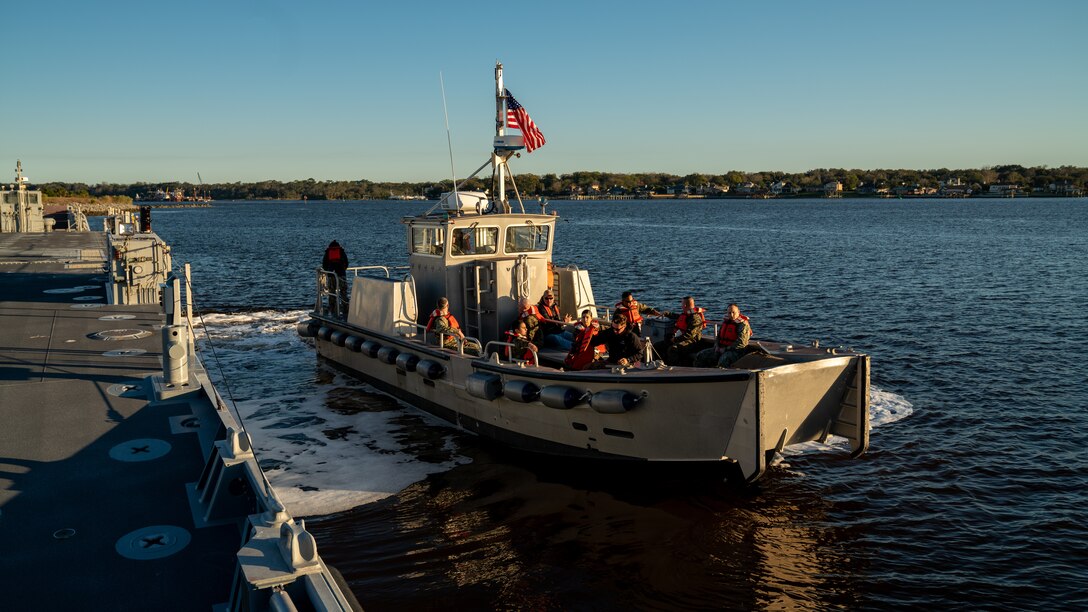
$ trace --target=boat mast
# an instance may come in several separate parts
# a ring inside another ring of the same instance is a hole
[[[497,147],[492,151],[493,181],[493,197],[501,206],[502,213],[509,213],[510,209],[505,186],[507,157],[501,155]],[[498,61],[495,68],[496,88],[496,142],[500,142],[505,133],[506,117],[506,100],[503,79],[503,65]]]

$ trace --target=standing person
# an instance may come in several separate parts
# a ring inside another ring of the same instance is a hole
[[[437,302],[436,308],[431,314],[425,329],[428,332],[432,332],[438,337],[442,339],[442,344],[444,348],[456,350],[460,341],[464,343],[466,352],[479,354],[479,347],[472,341],[465,341],[465,337],[456,318],[449,311],[449,305],[447,297],[441,297]]]
[[[676,366],[683,365],[688,356],[697,348],[702,332],[705,327],[705,310],[695,306],[694,298],[686,295],[681,302],[682,312],[674,324],[672,336],[656,344],[655,349],[659,355],[663,354],[667,364]]]
[[[574,326],[573,341],[564,362],[566,368],[573,371],[586,369],[597,357],[596,346],[601,343],[595,338],[600,330],[598,321],[594,320],[589,309],[582,310],[580,319]]]
[[[593,368],[603,368],[613,365],[628,367],[634,365],[642,359],[644,348],[642,340],[629,329],[627,325],[626,317],[622,315],[614,315],[611,324],[610,328],[601,331],[593,342],[600,344],[605,344],[608,352],[608,360],[598,360],[592,363]]]
[[[561,318],[559,309],[551,290],[546,290],[536,306],[540,321],[540,328],[544,347],[560,348],[567,351],[571,350],[573,336],[563,329],[563,324],[573,322],[572,317],[568,316]]]
[[[347,290],[346,271],[349,265],[346,250],[334,239],[328,246],[323,256],[322,269],[335,274],[337,280],[335,289],[336,303],[336,311],[341,317],[346,316],[347,304]]]
[[[711,367],[728,368],[745,354],[751,335],[751,327],[748,317],[740,313],[739,306],[735,303],[731,303],[727,309],[726,314],[716,339],[715,346],[701,351],[695,356],[695,367]]]
[[[621,301],[615,305],[615,314],[623,314],[627,319],[633,333],[641,337],[642,333],[641,325],[643,320],[642,314],[649,314],[656,315],[660,314],[657,310],[647,305],[641,304],[634,299],[631,291],[624,291],[621,296]]]

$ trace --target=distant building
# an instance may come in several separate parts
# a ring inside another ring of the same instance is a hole
[[[1084,195],[1084,189],[1077,187],[1071,180],[1063,180],[1050,183],[1047,188],[1047,191],[1055,195],[1063,196],[1078,197]]]
[[[841,195],[843,188],[841,181],[830,181],[832,182],[825,183],[822,188],[825,194],[830,195]]]

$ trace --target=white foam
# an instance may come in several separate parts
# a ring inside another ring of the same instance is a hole
[[[870,428],[874,429],[901,420],[913,413],[913,405],[903,396],[870,386],[870,405],[869,410]],[[790,446],[783,449],[780,455],[776,455],[773,465],[780,465],[783,457],[795,456],[803,454],[818,452],[840,452],[847,448],[850,442],[845,438],[832,435],[823,443],[814,441]]]
[[[432,474],[468,461],[453,452],[453,429],[429,447],[432,452],[437,444],[451,459],[438,463],[425,461],[397,439],[407,428],[432,422],[427,416],[349,378],[319,370],[312,347],[296,335],[295,324],[306,317],[306,311],[262,311],[258,312],[204,315],[208,333],[197,332],[203,346],[209,336],[216,350],[205,349],[200,356],[225,397],[228,389],[236,400],[237,410],[254,444],[256,454],[279,497],[294,516],[328,515],[387,497]],[[229,384],[220,385],[223,375]]]

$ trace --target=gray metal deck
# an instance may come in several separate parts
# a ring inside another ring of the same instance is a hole
[[[106,246],[102,234],[0,234],[0,590],[5,610],[105,609],[206,609],[228,600],[241,538],[236,524],[196,529],[184,485],[198,480],[205,461],[196,434],[183,423],[192,412],[189,402],[148,403],[147,394],[123,386],[149,384],[149,376],[161,370],[160,309],[154,306],[107,306],[104,292]],[[151,527],[144,536],[121,545],[149,557],[168,550],[175,533],[160,526],[182,528],[192,540],[173,555],[134,561],[117,553],[118,541],[133,531]],[[151,333],[139,339],[129,332],[116,341],[91,338],[97,332],[124,329]],[[107,351],[147,351],[106,357]],[[73,292],[46,292],[89,287]]]

